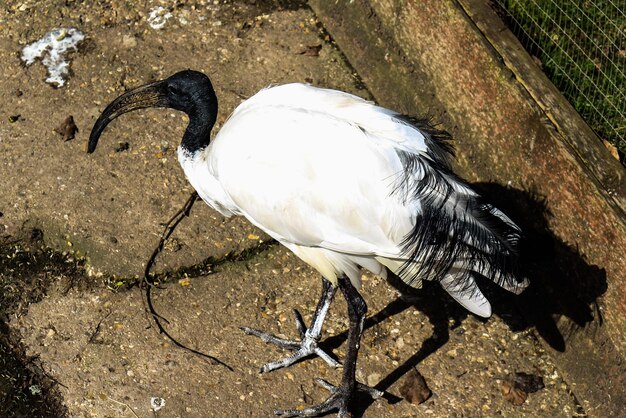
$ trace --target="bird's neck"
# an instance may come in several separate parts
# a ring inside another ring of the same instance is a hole
[[[210,141],[210,134],[215,122],[215,117],[208,119],[205,117],[201,117],[189,115],[189,123],[183,136],[181,146],[184,150],[192,155],[208,146]]]

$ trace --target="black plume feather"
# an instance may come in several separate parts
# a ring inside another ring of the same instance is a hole
[[[397,181],[392,194],[405,203],[416,207],[415,226],[402,242],[404,265],[396,273],[409,285],[418,286],[422,280],[440,280],[453,268],[455,272],[455,284],[461,292],[477,290],[471,277],[474,273],[481,275],[512,291],[519,285],[514,273],[521,231],[508,217],[477,194],[462,180],[451,171],[448,158],[452,155],[450,136],[434,129],[424,121],[405,117],[401,121],[411,124],[425,136],[428,149],[427,156],[400,150],[397,153],[403,165],[404,171]]]

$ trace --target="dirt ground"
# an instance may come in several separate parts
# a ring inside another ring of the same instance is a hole
[[[301,81],[371,97],[309,8],[302,1],[236,1],[123,2],[13,1],[0,8],[0,56],[2,60],[0,140],[0,234],[3,258],[20,261],[1,265],[3,363],[8,371],[26,368],[0,380],[0,402],[22,402],[5,410],[12,416],[182,417],[271,416],[275,407],[300,407],[324,400],[325,392],[313,384],[315,376],[338,382],[341,374],[318,359],[304,361],[289,369],[262,375],[257,372],[262,363],[279,358],[284,353],[240,332],[238,326],[247,325],[294,337],[291,309],[296,307],[310,321],[320,288],[318,275],[243,219],[224,219],[199,202],[176,230],[155,268],[168,279],[151,294],[168,332],[183,344],[221,359],[232,371],[178,347],[158,331],[147,313],[141,290],[124,285],[140,275],[161,233],[162,225],[179,209],[192,191],[174,156],[186,122],[182,115],[163,110],[140,111],[123,117],[108,128],[95,155],[83,152],[90,128],[104,106],[124,90],[189,67],[211,76],[220,100],[218,127],[237,104],[268,84]],[[484,322],[466,313],[434,285],[401,299],[395,289],[377,277],[365,277],[364,292],[370,315],[363,341],[358,371],[359,379],[388,392],[387,400],[359,400],[359,414],[368,417],[538,416],[565,417],[585,414],[533,333],[522,324],[512,298],[492,289],[501,315]],[[56,89],[45,83],[46,69],[38,62],[26,67],[20,58],[21,49],[54,28],[77,28],[88,37],[71,55],[71,73],[65,86]],[[501,394],[502,381],[516,371],[543,376],[545,387],[516,407]],[[342,359],[347,325],[344,302],[337,298],[325,326],[326,346]],[[420,371],[434,395],[417,407],[401,399],[399,388],[413,367]],[[55,130],[71,114],[79,130],[75,139],[65,141]],[[32,247],[34,256],[7,243],[19,240],[19,247]],[[152,397],[166,401],[160,409],[151,406]],[[158,29],[152,13],[161,16],[162,28]],[[36,252],[42,245],[52,250]]]

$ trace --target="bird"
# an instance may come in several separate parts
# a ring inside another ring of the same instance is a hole
[[[106,126],[123,113],[157,106],[187,113],[189,121],[176,154],[187,179],[205,203],[226,217],[243,216],[320,273],[322,280],[322,293],[309,327],[295,311],[300,340],[288,340],[245,326],[242,331],[294,352],[289,356],[262,366],[262,373],[286,367],[306,357],[317,355],[335,368],[341,364],[319,347],[323,322],[338,289],[347,302],[349,325],[341,382],[337,385],[318,380],[331,393],[324,402],[301,409],[275,409],[278,416],[317,416],[337,411],[337,417],[348,417],[355,394],[360,391],[377,398],[383,393],[356,380],[355,370],[368,305],[360,293],[362,268],[382,277],[393,274],[408,285],[419,289],[424,281],[437,281],[454,300],[479,317],[490,317],[492,308],[475,281],[481,276],[518,295],[528,284],[528,279],[517,277],[516,268],[522,231],[508,216],[485,200],[452,170],[453,149],[450,135],[433,127],[429,120],[407,116],[346,92],[300,83],[267,86],[238,105],[212,139],[211,134],[218,115],[218,100],[209,76],[195,70],[183,70],[164,79],[131,89],[111,102],[95,122],[87,146],[88,153],[93,153]]]

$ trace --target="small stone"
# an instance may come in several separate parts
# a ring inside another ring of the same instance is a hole
[[[402,337],[399,337],[396,341],[396,345],[398,349],[402,349],[405,345],[404,341]]]
[[[367,376],[367,385],[371,387],[373,387],[380,381],[381,375],[378,373],[373,373]]]
[[[128,35],[124,35],[122,39],[122,44],[124,48],[131,49],[137,46],[137,40],[134,36]]]

